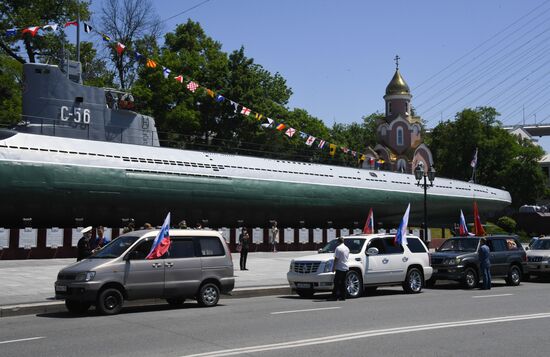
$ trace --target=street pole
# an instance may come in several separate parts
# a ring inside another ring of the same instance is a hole
[[[424,241],[427,247],[429,248],[428,236],[428,232],[427,211],[427,190],[428,186],[427,181],[427,175],[425,172],[423,176],[424,180],[424,185],[423,183],[424,189]]]

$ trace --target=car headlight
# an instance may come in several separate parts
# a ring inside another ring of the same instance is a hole
[[[294,271],[294,261],[292,260],[290,264],[290,266],[289,271],[292,272]]]
[[[323,272],[325,273],[334,271],[333,270],[333,268],[334,260],[329,260],[324,263],[324,267]]]
[[[86,272],[78,273],[75,278],[75,281],[90,281],[94,279],[96,272],[94,271],[90,271]]]
[[[459,258],[449,258],[444,260],[443,264],[448,265],[458,265],[461,261],[461,259]]]

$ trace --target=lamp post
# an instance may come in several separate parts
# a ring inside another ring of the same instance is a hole
[[[414,171],[415,177],[417,181],[417,186],[422,186],[424,190],[424,217],[423,228],[424,230],[423,239],[425,243],[429,249],[428,235],[427,212],[427,188],[433,186],[433,182],[435,179],[435,170],[432,165],[427,172],[425,172],[422,164],[418,164]],[[423,183],[420,182],[423,177]],[[429,179],[429,185],[428,181]]]

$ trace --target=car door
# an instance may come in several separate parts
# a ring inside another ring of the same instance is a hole
[[[394,244],[394,236],[389,237],[385,237],[384,242],[386,246],[386,256],[388,261],[386,264],[389,271],[388,278],[387,282],[397,282],[405,280],[405,276],[406,270],[404,267],[408,265],[407,262],[408,258],[405,257],[404,250],[402,244]]]
[[[124,283],[129,299],[139,299],[154,298],[163,296],[164,290],[164,258],[149,260],[144,259],[150,252],[154,237],[149,237],[139,242],[128,254],[125,267],[125,276]]]
[[[364,281],[368,284],[386,283],[404,280],[401,276],[403,273],[403,264],[402,260],[404,251],[401,245],[395,246],[393,243],[393,237],[386,237],[382,238],[374,238],[368,243],[367,250],[372,247],[378,248],[379,253],[375,255],[366,255],[366,265]]]
[[[203,279],[213,278],[217,280],[232,276],[232,263],[227,256],[223,245],[219,237],[215,236],[198,237],[200,249],[202,270],[202,277]]]
[[[507,260],[508,252],[507,254],[506,240],[498,238],[494,238],[487,241],[490,249],[491,275],[498,276],[502,276],[507,274],[508,267],[507,266]]]
[[[197,238],[189,237],[181,237],[175,236],[171,238],[171,245],[167,256],[165,260],[165,297],[186,297],[193,296],[197,293],[201,279],[201,258],[198,253]]]

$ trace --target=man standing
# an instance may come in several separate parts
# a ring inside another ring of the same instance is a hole
[[[333,271],[335,271],[334,284],[331,301],[336,299],[344,301],[346,298],[347,293],[345,283],[347,273],[349,269],[348,262],[349,255],[349,251],[348,247],[344,243],[344,237],[338,237],[338,245],[335,250],[334,257]]]
[[[246,228],[243,227],[241,233],[239,237],[240,253],[240,269],[243,270],[249,270],[246,268],[247,258],[247,257],[249,249],[250,238]]]
[[[96,231],[97,235],[97,236],[92,245],[93,250],[94,252],[100,249],[108,243],[110,242],[110,241],[109,237],[104,236],[104,228],[103,226],[99,226]]]
[[[81,232],[83,235],[80,239],[77,244],[77,261],[79,261],[86,258],[92,254],[91,240],[92,230],[92,226],[89,226],[82,229]]]
[[[478,252],[479,259],[480,263],[480,268],[482,275],[483,283],[481,289],[486,290],[491,289],[491,274],[490,269],[491,265],[490,260],[490,250],[487,244],[486,239],[481,238],[480,243],[480,248]]]
[[[277,252],[276,247],[277,243],[279,240],[279,230],[277,226],[277,221],[273,221],[272,226],[270,230],[270,241],[271,247],[272,252]]]

